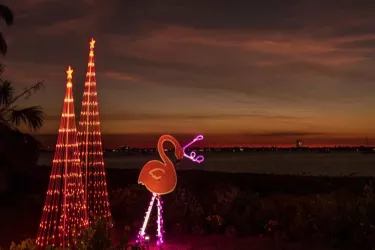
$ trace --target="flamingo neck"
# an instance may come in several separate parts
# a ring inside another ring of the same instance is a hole
[[[164,142],[168,141],[172,143],[176,151],[177,150],[180,148],[179,144],[175,138],[171,136],[167,135],[162,135],[164,136],[161,136],[158,142],[158,151],[161,158],[166,165],[173,166],[173,164],[167,155],[165,154],[163,144],[164,146]]]

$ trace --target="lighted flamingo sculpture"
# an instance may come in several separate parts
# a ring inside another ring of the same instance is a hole
[[[162,206],[161,195],[171,193],[175,188],[177,184],[177,177],[174,165],[165,153],[163,145],[167,140],[172,143],[175,149],[175,155],[178,162],[184,157],[188,158],[195,162],[202,163],[205,157],[198,155],[193,151],[188,156],[185,152],[186,149],[196,141],[204,139],[202,135],[198,136],[192,141],[182,148],[176,139],[169,135],[164,135],[159,138],[157,146],[158,152],[162,160],[163,161],[152,160],[146,163],[142,169],[139,176],[138,183],[145,185],[148,190],[153,193],[153,195],[146,213],[143,225],[138,235],[138,241],[143,241],[146,228],[155,199],[157,200],[157,207],[158,215],[157,219],[158,229],[157,235],[158,239],[157,244],[160,245],[163,243],[162,229],[163,231]]]
[[[178,161],[184,157],[184,153],[180,145],[177,140],[173,137],[169,135],[164,135],[159,138],[157,146],[158,151],[161,158],[163,162],[156,160],[152,160],[146,163],[142,169],[137,183],[145,185],[148,190],[153,193],[160,195],[167,194],[171,192],[175,189],[177,182],[177,177],[175,169],[173,164],[164,151],[164,147],[163,146],[164,142],[168,141],[172,143],[175,149],[175,155]]]

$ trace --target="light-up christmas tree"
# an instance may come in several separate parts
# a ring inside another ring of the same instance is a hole
[[[76,248],[78,238],[84,228],[88,226],[87,211],[84,196],[84,189],[80,165],[77,137],[74,108],[74,101],[72,91],[72,75],[73,71],[70,66],[67,72],[67,80],[66,91],[57,142],[52,167],[49,184],[43,209],[42,216],[36,241],[37,247],[42,249],[48,246],[53,246],[72,249]]]
[[[83,179],[85,186],[85,196],[88,209],[89,218],[89,222],[92,223],[94,218],[105,220],[108,226],[112,226],[111,221],[111,216],[109,204],[104,163],[100,127],[96,79],[94,53],[95,41],[93,38],[90,42],[89,58],[81,109],[78,133],[78,140]]]

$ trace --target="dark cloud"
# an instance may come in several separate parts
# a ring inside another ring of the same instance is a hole
[[[120,0],[94,1],[73,0],[65,1],[34,1],[29,1],[25,4],[17,3],[13,1],[5,0],[4,3],[23,13],[27,13],[27,18],[21,19],[19,25],[27,25],[31,26],[40,25],[53,25],[60,21],[79,20],[84,17],[99,17],[93,27],[85,27],[92,32],[103,33],[121,33],[130,37],[141,34],[146,35],[160,25],[174,25],[201,29],[220,30],[224,29],[235,30],[242,30],[265,32],[289,33],[305,31],[309,27],[315,33],[317,28],[324,30],[328,27],[336,28],[336,32],[347,31],[343,35],[353,34],[350,29],[357,34],[366,33],[371,30],[372,13],[375,8],[373,3],[367,1],[366,4],[358,2],[328,1],[306,0],[302,1],[294,0],[281,1],[275,0],[260,0],[250,1],[242,0],[228,4],[226,0],[182,1],[173,1],[169,0],[155,1],[146,0],[142,1],[124,1]]]
[[[346,48],[351,49],[349,48],[354,48],[369,49],[367,48],[374,49],[375,47],[375,39],[370,39],[368,40],[353,41],[349,42],[343,43],[338,46],[341,48]]]
[[[162,62],[154,60],[149,60],[136,57],[126,56],[122,56],[121,59],[123,62],[121,66],[114,63],[109,62],[108,64],[102,65],[106,68],[114,70],[119,70],[125,67],[125,68],[130,69],[137,73],[141,73],[146,68],[157,70],[163,70],[167,69],[170,70],[174,70],[184,72],[195,74],[209,74],[211,75],[215,73],[215,69],[208,67],[203,67],[189,63],[183,62]]]
[[[165,23],[173,23],[179,25],[197,28],[212,29],[235,28],[264,28],[268,27],[281,28],[283,22],[278,22],[275,20],[286,20],[282,17],[290,16],[294,13],[290,10],[290,5],[299,1],[293,1],[281,2],[276,0],[270,1],[237,1],[231,4],[224,0],[214,1],[167,1],[158,2],[150,1],[146,4],[139,2],[139,4],[130,4],[126,1],[121,1],[119,10],[126,10],[134,19],[151,21]]]
[[[53,25],[60,22],[81,18],[85,16],[90,10],[86,4],[82,1],[66,1],[44,0],[28,1],[30,0],[22,1],[12,1],[6,0],[2,3],[8,6],[14,11],[16,19],[15,25],[20,26],[25,29],[24,32],[31,33],[36,31],[34,27]]]
[[[274,132],[268,133],[252,134],[256,136],[273,137],[296,137],[313,136],[319,136],[326,135],[325,133],[313,132],[308,131],[304,132],[296,131],[286,131],[282,132]]]
[[[324,30],[339,33],[356,35],[360,34],[361,26],[365,27],[362,32],[368,33],[372,19],[374,4],[367,1],[366,4],[357,2],[329,1],[303,0],[305,1],[291,0],[284,1],[272,0],[238,1],[228,4],[226,0],[182,1],[131,1],[112,0],[104,2],[96,1],[95,8],[102,8],[106,6],[107,13],[103,14],[104,18],[98,23],[97,28],[105,30],[109,33],[122,33],[130,37],[136,37],[150,34],[157,26],[170,24],[198,29],[220,30],[224,29],[231,30],[246,30],[250,32],[267,33],[283,33],[305,35],[319,36],[321,31],[324,35]],[[312,35],[311,32],[318,32]]]

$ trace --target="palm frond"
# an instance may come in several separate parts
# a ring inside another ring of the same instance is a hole
[[[2,32],[0,32],[0,52],[3,56],[4,55],[7,53],[7,45],[4,37]]]
[[[4,117],[0,115],[0,134],[4,131],[14,131],[18,129],[11,124],[5,119],[4,118]]]
[[[0,106],[3,105],[7,106],[12,100],[13,96],[14,90],[12,86],[10,81],[0,81]]]
[[[0,14],[1,18],[5,21],[8,26],[12,25],[14,20],[14,15],[11,9],[8,7],[4,5],[0,4]]]
[[[28,99],[39,90],[41,89],[45,90],[44,81],[41,81],[39,82],[31,87],[32,88],[27,89],[26,87],[25,91],[25,95],[24,98],[27,99]]]
[[[19,98],[23,97],[26,99],[27,99],[33,94],[37,91],[42,88],[44,89],[44,81],[41,81],[30,87],[26,89],[19,94],[14,97],[9,104],[4,107],[10,109],[8,110],[15,108],[9,108],[9,106],[10,106],[17,102]],[[1,111],[5,108],[0,108],[0,113]]]
[[[12,110],[10,114],[10,122],[14,125],[18,127],[21,123],[23,123],[32,131],[36,131],[40,129],[43,125],[44,121],[44,113],[41,107],[39,106],[33,106],[27,108],[16,110]]]

